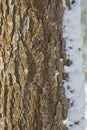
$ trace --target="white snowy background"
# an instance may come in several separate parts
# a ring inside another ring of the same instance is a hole
[[[86,125],[86,120],[87,116],[86,111],[86,93],[85,93],[87,89],[84,89],[87,87],[84,87],[84,81],[83,64],[82,49],[83,45],[82,47],[83,39],[82,41],[81,23],[81,0],[74,0],[76,1],[72,4],[71,5],[71,10],[68,9],[65,4],[65,0],[63,0],[63,6],[66,8],[64,13],[63,24],[63,36],[66,40],[66,52],[67,58],[71,60],[72,61],[72,65],[70,66],[65,66],[64,68],[65,72],[68,72],[69,74],[69,81],[64,81],[65,83],[64,88],[65,86],[66,95],[70,100],[70,104],[68,112],[68,116],[66,120],[62,121],[68,126],[69,130],[87,130]],[[71,0],[71,4],[72,2],[72,0]]]
[[[82,0],[81,3],[81,17],[82,29],[83,43],[83,48],[82,46],[83,54],[83,67],[85,74],[85,89],[86,99],[85,97],[86,105],[86,110],[85,115],[86,123],[85,130],[87,130],[87,0]]]

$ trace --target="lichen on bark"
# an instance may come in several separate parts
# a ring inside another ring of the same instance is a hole
[[[65,53],[65,41],[62,37],[62,27],[63,11],[62,0],[57,1],[55,0],[35,1],[33,0],[4,0],[0,2],[0,7],[1,5],[0,12],[0,126],[1,130],[67,130],[66,126],[62,122],[67,116],[67,111],[69,104],[68,100],[65,96],[63,85],[63,80],[67,78],[67,74],[65,74],[63,68],[67,61]],[[58,70],[59,74],[55,75]]]

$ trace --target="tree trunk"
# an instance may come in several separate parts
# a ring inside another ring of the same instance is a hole
[[[62,0],[2,0],[0,3],[0,129],[3,130],[67,130],[66,126],[63,124],[63,120],[67,118],[67,112],[69,105],[68,99],[66,98],[63,86],[63,80],[67,80],[68,77],[66,73],[63,72],[64,65],[69,64],[69,60],[66,59],[65,50],[65,41],[62,37],[62,31],[63,9]]]

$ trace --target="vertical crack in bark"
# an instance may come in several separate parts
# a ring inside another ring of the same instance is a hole
[[[5,121],[5,126],[4,130],[8,130],[8,126],[6,120]]]
[[[16,27],[15,23],[16,25],[15,20],[16,11],[16,7],[13,1],[12,4],[14,7],[13,6],[13,11],[12,24],[13,24],[12,28],[13,26],[12,31],[10,35],[11,36],[11,40],[12,42],[13,38],[15,31],[15,25]]]
[[[12,130],[14,130],[14,128],[13,117],[14,111],[13,110],[15,101],[15,97],[14,96],[15,90],[13,88],[12,95],[10,102],[10,116],[11,120]]]
[[[19,68],[19,60],[17,59],[15,59],[15,71],[16,81],[20,87],[20,91],[21,89],[20,83],[20,79]]]
[[[4,98],[4,115],[6,118],[7,106],[7,101],[8,95],[7,97],[8,93],[8,87],[9,86],[5,85]],[[6,119],[5,120],[5,128],[3,129],[8,130],[8,127]]]
[[[12,86],[13,85],[13,81],[12,76],[13,75],[9,74],[9,80],[10,84],[8,85]]]
[[[7,7],[6,12],[6,16],[10,15],[9,14],[9,7],[8,2],[10,1],[6,0],[6,5]]]
[[[24,112],[23,116],[24,114],[24,118],[26,122],[25,125],[26,124],[25,126],[27,126],[27,123],[26,125],[27,121],[27,113],[29,113],[29,108],[26,106],[30,106],[29,105],[28,97],[30,97],[29,90],[29,84],[32,82],[36,72],[35,67],[35,63],[34,63],[31,53],[30,55],[28,51],[27,53],[27,57],[28,71],[27,80],[24,87],[24,95],[23,102]]]

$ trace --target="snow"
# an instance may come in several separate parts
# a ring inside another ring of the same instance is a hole
[[[70,59],[72,61],[72,65],[68,66],[64,66],[64,71],[68,73],[69,73],[69,79],[68,81],[64,81],[64,86],[67,98],[71,99],[70,100],[70,104],[68,112],[68,116],[66,120],[63,121],[66,126],[67,126],[69,130],[85,130],[85,99],[84,82],[84,75],[82,70],[83,66],[82,49],[81,51],[82,45],[81,27],[81,4],[80,6],[81,0],[75,0],[75,3],[71,5],[71,10],[68,10],[68,9],[65,4],[65,0],[63,0],[63,5],[66,9],[65,10],[63,20],[63,36],[66,40],[66,51],[67,59]]]
[[[58,70],[56,70],[55,72],[55,76],[56,78],[59,74]]]
[[[85,94],[86,94],[85,104],[86,103],[85,121],[87,122],[87,82],[85,83]],[[85,130],[87,130],[87,125],[86,126]],[[87,123],[86,123],[87,124]]]

